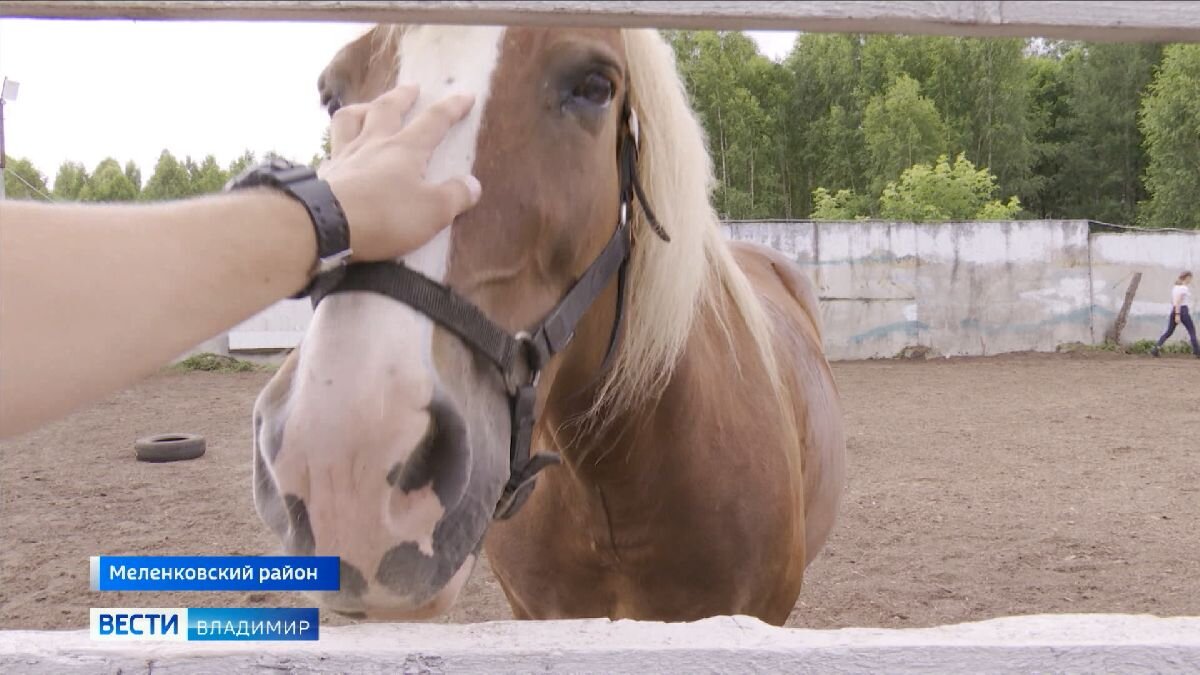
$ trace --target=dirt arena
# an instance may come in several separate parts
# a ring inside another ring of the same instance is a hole
[[[822,556],[811,567],[790,624],[818,628],[854,626],[917,627],[1031,613],[1100,612],[1200,615],[1200,534],[1195,521],[1200,499],[1200,361],[1179,357],[1156,359],[1102,353],[939,360],[851,362],[834,364],[846,407],[850,468],[840,524]],[[91,606],[305,606],[300,594],[93,593],[88,590],[88,556],[100,554],[274,554],[275,543],[253,511],[250,489],[250,410],[268,373],[165,373],[46,429],[0,445],[0,629],[85,628]],[[154,465],[133,461],[134,438],[167,431],[203,434],[208,440],[208,454],[196,461]],[[511,618],[500,590],[483,563],[448,621],[469,622]],[[348,622],[336,617],[323,618],[331,626]]]

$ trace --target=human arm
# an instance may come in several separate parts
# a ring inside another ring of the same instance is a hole
[[[317,248],[305,208],[281,193],[257,191],[151,205],[44,205],[16,202],[0,203],[0,437],[23,432],[142,377],[199,342],[243,320],[304,285]]]
[[[303,205],[282,193],[264,187],[180,201],[148,204],[52,204],[0,201],[0,438],[24,432],[141,378],[198,343],[233,326],[305,286],[317,252],[313,226]],[[463,96],[443,101],[404,126],[401,120],[417,95],[414,88],[399,88],[369,104],[347,107],[335,116],[331,135],[335,150],[333,160],[321,172],[346,212],[355,260],[394,258],[421,246],[479,198],[478,183],[471,177],[434,185],[423,180],[429,156],[451,126],[464,116],[473,102]]]

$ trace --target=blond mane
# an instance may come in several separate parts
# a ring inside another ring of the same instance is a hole
[[[629,273],[629,314],[623,342],[610,375],[603,385],[589,417],[611,419],[661,395],[686,347],[696,319],[708,308],[718,320],[740,317],[754,341],[755,349],[777,390],[782,389],[769,319],[750,283],[736,263],[722,233],[720,221],[709,200],[715,180],[705,134],[690,105],[685,87],[677,71],[673,51],[656,30],[622,30],[630,77],[631,104],[640,121],[641,133],[638,174],[649,202],[672,241],[665,243],[653,234],[641,210],[633,208],[634,250]],[[728,338],[733,341],[727,322],[722,324]]]

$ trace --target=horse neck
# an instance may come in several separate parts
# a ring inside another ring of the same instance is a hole
[[[610,288],[599,300],[596,307],[581,323],[571,349],[565,354],[543,412],[543,444],[552,446],[571,464],[577,468],[576,475],[617,480],[623,476],[645,470],[646,465],[664,461],[663,453],[672,450],[659,441],[680,420],[675,419],[687,405],[684,399],[692,389],[683,381],[697,373],[696,365],[713,360],[704,354],[710,332],[707,327],[714,323],[711,306],[696,316],[697,328],[661,395],[642,406],[613,415],[599,410],[601,422],[588,419],[602,380],[599,370],[608,349],[615,312],[615,288]]]

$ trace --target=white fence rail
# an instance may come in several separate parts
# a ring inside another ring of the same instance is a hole
[[[1200,618],[1167,619],[1124,615],[1043,615],[919,629],[873,629],[811,630],[774,628],[749,617],[720,617],[688,624],[598,620],[534,622],[500,622],[471,625],[368,625],[323,629],[319,643],[90,643],[87,632],[0,631],[0,672],[29,674],[152,673],[186,674],[271,672],[336,673],[483,673],[531,672],[596,673],[921,673],[1194,673],[1200,671]]]
[[[1191,2],[1154,1],[1136,2],[1096,1],[1091,2],[994,0],[979,2],[864,1],[854,2],[764,0],[678,0],[656,1],[606,0],[461,0],[445,2],[430,0],[401,1],[327,0],[221,1],[51,0],[15,0],[0,3],[0,16],[19,17],[134,19],[303,20],[360,22],[578,25],[673,28],[802,30],[812,32],[864,32],[983,36],[1025,36],[1118,41],[1200,42],[1200,4]]]

